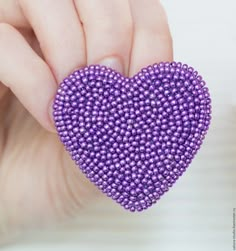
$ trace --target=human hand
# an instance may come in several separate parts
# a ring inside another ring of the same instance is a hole
[[[0,82],[0,139],[0,219],[4,217],[6,224],[15,227],[21,227],[38,226],[53,221],[57,221],[76,213],[97,191],[83,176],[77,169],[59,141],[55,133],[49,131],[55,131],[51,117],[52,109],[52,101],[58,85],[64,77],[77,68],[96,63],[107,65],[127,75],[131,76],[142,67],[156,62],[172,60],[172,43],[165,13],[159,1],[155,0],[63,0],[56,1],[49,0],[0,0]]]

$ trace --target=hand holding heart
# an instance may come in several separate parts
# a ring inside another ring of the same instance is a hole
[[[77,71],[65,78],[58,89],[54,104],[54,120],[61,140],[75,162],[90,180],[110,197],[132,212],[146,209],[156,202],[176,181],[188,167],[202,144],[209,126],[211,118],[211,101],[208,90],[202,77],[191,67],[185,64],[173,62],[167,62],[148,66],[131,78],[126,78],[112,69],[98,65],[91,65]]]
[[[48,131],[55,130],[51,117],[52,111],[52,102],[59,84],[66,76],[74,70],[90,64],[101,63],[111,67],[127,76],[131,76],[145,66],[159,61],[172,61],[172,43],[165,13],[158,0],[111,0],[64,0],[60,1],[38,0],[33,1],[29,0],[11,1],[1,1],[0,12],[0,82],[0,144],[0,224],[11,226],[28,226],[46,224],[50,221],[56,221],[77,213],[78,209],[96,194],[96,189],[79,172],[59,141],[57,135]]]

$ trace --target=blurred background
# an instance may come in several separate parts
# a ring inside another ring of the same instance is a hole
[[[204,250],[211,251],[220,251],[233,250],[233,208],[236,208],[236,15],[236,0],[200,0],[196,1],[184,0],[173,1],[169,0],[162,0],[163,4],[166,8],[173,37],[175,56],[175,60],[184,62],[195,67],[204,78],[208,84],[212,96],[213,116],[211,127],[202,148],[190,167],[185,174],[169,192],[154,206],[148,210],[139,214],[132,214],[125,211],[109,199],[104,198],[96,202],[69,223],[55,229],[40,231],[34,234],[28,233],[22,238],[16,238],[14,243],[0,247],[1,250],[18,251],[32,250],[36,251],[53,250],[61,251],[76,250],[94,250],[163,251],[177,250],[186,251]]]

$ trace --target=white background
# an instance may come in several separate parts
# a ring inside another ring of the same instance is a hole
[[[15,245],[4,246],[1,250],[21,251],[30,250],[39,251],[50,250],[65,251],[72,250],[91,250],[166,251],[206,251],[224,251],[233,250],[233,236],[232,232],[233,218],[233,209],[236,205],[236,71],[236,0],[181,0],[175,1],[167,0],[162,2],[166,7],[173,36],[175,53],[175,59],[189,64],[195,67],[207,81],[213,99],[213,118],[210,130],[200,152],[184,176],[177,182],[176,186],[161,199],[159,203],[147,211],[140,214],[131,214],[126,212],[117,205],[108,199],[98,202],[80,215],[74,222],[54,231],[25,236],[25,240],[17,241]]]

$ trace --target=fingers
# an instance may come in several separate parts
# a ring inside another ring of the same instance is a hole
[[[12,91],[26,108],[46,129],[54,131],[53,125],[49,115],[49,110],[50,102],[55,94],[56,90],[56,84],[53,76],[49,68],[46,64],[33,50],[27,43],[21,34],[11,26],[7,24],[0,24],[0,81],[12,90]]]
[[[32,26],[40,43],[41,49],[46,60],[53,72],[57,81],[59,82],[73,70],[86,64],[86,54],[84,36],[82,27],[72,0],[62,0],[58,1],[46,0],[19,0],[24,13]]]
[[[35,31],[45,58],[52,69],[58,82],[65,76],[74,69],[86,64],[86,48],[84,38],[83,30],[80,19],[83,23],[87,46],[87,64],[99,63],[107,65],[127,74],[132,75],[145,65],[161,61],[168,61],[172,60],[172,42],[165,13],[159,1],[157,0],[151,0],[147,1],[143,0],[85,0],[64,0],[57,1],[45,0],[19,0],[21,7],[17,6],[18,1],[14,0],[8,0],[0,12],[0,21],[4,20],[8,21],[17,27],[29,27],[28,21],[22,16],[21,8],[29,21]],[[80,17],[79,18],[74,7],[74,2]]]
[[[130,53],[132,40],[133,28],[132,19],[128,1],[124,0],[75,0],[75,4],[77,8],[81,21],[82,21],[85,33],[87,50],[87,64],[91,64],[98,63],[106,65],[115,69],[120,72],[128,73]]]
[[[25,28],[30,29],[29,23],[28,22],[24,16],[18,3],[18,0],[0,0],[0,23],[7,23],[18,28]]]
[[[132,76],[144,66],[148,65],[162,61],[171,61],[173,56],[172,45],[172,41],[165,12],[163,8],[158,0],[130,0],[130,6],[134,22],[134,35],[133,44],[130,67],[130,75]]]

